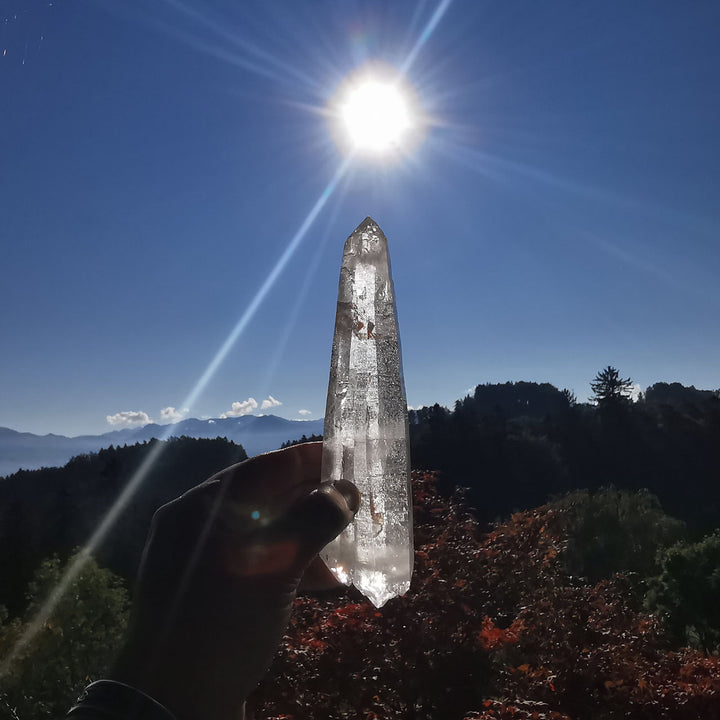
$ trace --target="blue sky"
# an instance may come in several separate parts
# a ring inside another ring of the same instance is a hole
[[[175,0],[1,0],[0,5],[0,427],[71,435],[113,429],[106,417],[134,411],[160,421],[165,407],[211,417],[272,398],[282,404],[263,410],[291,418],[320,418],[324,411],[339,268],[344,240],[368,214],[380,224],[390,241],[409,404],[451,404],[478,383],[514,380],[548,381],[585,399],[594,373],[611,363],[643,387],[660,380],[713,389],[720,387],[720,92],[720,4],[712,2],[446,2],[436,27],[427,30],[441,3],[322,0],[274,2]],[[344,157],[332,139],[324,110],[346,76],[371,61],[400,66],[417,50],[406,76],[429,123],[423,142],[403,161],[387,164],[356,159],[336,186],[330,184]],[[249,307],[257,307],[213,374],[207,368]],[[297,233],[323,191],[327,200],[304,235]],[[274,283],[266,283],[284,252],[287,261]]]

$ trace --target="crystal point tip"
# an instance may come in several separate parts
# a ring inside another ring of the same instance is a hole
[[[367,216],[357,227],[353,234],[367,229],[372,226],[377,228],[379,230],[379,226],[375,220],[371,217]]]

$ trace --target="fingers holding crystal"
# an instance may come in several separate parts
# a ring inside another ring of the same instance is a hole
[[[322,443],[304,443],[277,451],[262,454],[226,469],[217,474],[196,489],[211,496],[222,495],[223,502],[233,506],[236,513],[243,521],[249,521],[249,527],[256,528],[258,521],[264,525],[274,521],[284,514],[293,503],[319,486],[322,456]]]
[[[335,538],[351,522],[360,506],[360,493],[353,484],[344,480],[324,483],[308,495],[299,499],[288,511],[286,517],[279,525],[278,532],[298,538],[300,551],[297,562],[304,569],[324,546]]]

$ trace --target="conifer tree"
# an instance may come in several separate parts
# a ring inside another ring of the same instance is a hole
[[[623,402],[628,400],[630,396],[633,383],[631,378],[621,378],[618,370],[612,366],[608,366],[598,373],[590,384],[593,392],[593,400],[599,405],[604,405]]]

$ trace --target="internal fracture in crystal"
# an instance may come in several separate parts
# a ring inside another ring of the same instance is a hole
[[[354,483],[362,494],[362,503],[353,523],[323,551],[322,557],[340,581],[354,585],[377,607],[409,589],[413,563],[412,508],[410,480],[407,411],[394,293],[386,238],[376,223],[368,216],[346,241],[341,269],[324,430],[322,481],[333,481],[343,478]]]

